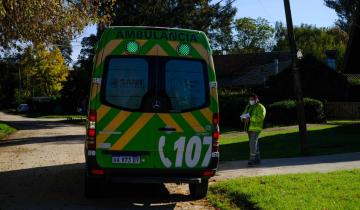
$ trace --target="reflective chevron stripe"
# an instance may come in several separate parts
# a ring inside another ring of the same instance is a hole
[[[204,128],[197,120],[192,114],[191,112],[186,112],[188,113],[182,113],[181,115],[190,126],[197,132],[204,132],[205,130]]]
[[[111,150],[122,150],[137,133],[143,128],[146,124],[154,115],[153,113],[143,113],[136,121],[120,138],[120,139],[116,141],[116,142],[111,148]]]
[[[111,132],[115,132],[117,127],[118,127],[128,118],[131,113],[126,111],[120,111],[107,125],[103,130],[99,131],[99,133],[97,136],[97,142],[96,140],[97,146],[102,144],[102,143],[106,141],[106,139],[110,136]]]

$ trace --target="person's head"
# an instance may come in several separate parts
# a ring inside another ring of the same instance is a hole
[[[249,95],[249,103],[250,105],[254,105],[259,102],[259,99],[257,95],[253,93]]]

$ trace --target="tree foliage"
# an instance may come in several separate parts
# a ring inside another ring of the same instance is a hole
[[[74,66],[73,69],[68,76],[68,80],[64,83],[64,87],[61,91],[61,100],[65,106],[63,108],[71,113],[75,113],[77,107],[85,108],[90,88],[91,75],[92,71],[94,54],[95,54],[95,46],[98,40],[97,35],[91,35],[88,37],[84,37],[81,42],[82,49]]]
[[[275,44],[273,48],[274,51],[282,51],[289,50],[289,44],[287,36],[287,29],[282,22],[277,22],[276,21],[274,31],[275,29],[274,36]]]
[[[34,94],[34,96],[57,96],[63,86],[63,82],[66,80],[69,70],[59,49],[56,48],[50,51],[46,49],[44,45],[39,45],[35,47],[31,46],[26,48],[21,60],[21,71],[23,83],[23,95],[30,96]]]
[[[232,51],[244,53],[248,53],[263,52],[270,49],[272,45],[271,40],[273,36],[274,30],[267,20],[263,18],[251,19],[253,18],[243,18],[235,20],[237,34],[235,40],[235,47]]]
[[[78,60],[76,64],[79,65],[83,64],[83,62],[91,61],[92,61],[95,54],[95,46],[98,40],[98,37],[95,35],[93,34],[88,37],[84,37],[81,42],[81,48],[82,46],[80,53],[78,57]],[[90,63],[91,66],[91,62]],[[90,70],[91,72],[91,69]]]
[[[232,34],[231,25],[236,12],[236,10],[232,5],[230,0],[224,1],[220,1],[224,4],[214,3],[210,0],[125,0],[127,1],[117,0],[113,5],[110,14],[111,15],[110,19],[111,25],[121,26],[125,25],[171,27],[185,28],[199,30],[203,31],[207,33],[214,49],[220,51],[225,51],[229,49],[231,44]],[[100,16],[107,13],[107,11],[103,12],[103,8],[100,11]],[[109,5],[102,5],[106,8]]]
[[[339,17],[339,18],[336,23],[341,29],[347,32],[351,31],[350,30],[350,27],[352,23],[354,18],[355,18],[356,10],[360,8],[360,1],[358,0],[323,0],[325,1],[325,5],[335,10]]]
[[[7,108],[9,108],[12,103],[14,100],[15,90],[18,86],[18,68],[19,66],[17,65],[18,59],[18,55],[9,56],[4,58],[0,58],[0,109]]]
[[[48,0],[44,1],[40,0],[2,0],[0,3],[0,47],[12,47],[21,42],[32,42],[36,44],[43,43],[55,43],[64,40],[71,40],[75,34],[77,34],[81,32],[87,24],[98,19],[97,12],[98,7],[102,4],[100,0]],[[104,10],[104,15],[101,19],[106,20],[108,8],[103,6]],[[112,2],[108,0],[105,2]]]
[[[301,50],[303,54],[310,54],[314,55],[317,59],[324,60],[326,59],[325,50],[336,50],[338,54],[337,63],[338,69],[340,69],[342,65],[345,54],[348,37],[347,33],[338,27],[330,28],[318,28],[314,26],[310,25],[303,24],[300,26],[294,28],[295,40],[296,40],[297,48]],[[274,50],[281,51],[288,50],[288,42],[286,28],[279,22],[276,27],[275,37],[276,43]]]
[[[72,60],[71,55],[73,51],[72,48],[71,44],[71,40],[67,40],[63,39],[65,40],[56,41],[54,45],[53,46],[60,49],[60,51],[65,60],[66,64],[71,64]]]

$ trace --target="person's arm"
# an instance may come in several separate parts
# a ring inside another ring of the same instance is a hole
[[[250,105],[246,105],[246,106],[242,114],[243,115],[247,113],[248,111],[248,106]]]
[[[241,118],[241,122],[245,124],[248,123],[249,119],[250,118]],[[243,115],[247,114],[248,112],[249,105],[246,105],[246,106],[242,114]]]

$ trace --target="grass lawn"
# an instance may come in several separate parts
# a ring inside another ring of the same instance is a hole
[[[308,130],[308,150],[306,155],[316,155],[340,153],[353,152],[360,151],[360,123],[356,121],[332,121],[327,124],[321,125],[313,125]],[[299,139],[297,126],[287,129],[283,129],[263,131],[260,136],[260,150],[262,158],[277,158],[303,156],[300,152]],[[248,141],[248,136],[244,133],[237,133],[237,135],[227,135],[226,134],[220,138],[220,160],[224,161],[235,160],[243,160],[248,159],[249,150]]]
[[[10,134],[16,131],[16,129],[2,122],[0,122],[0,140],[3,139]]]
[[[208,196],[208,200],[216,207],[223,209],[300,209],[337,209],[341,210],[346,209],[359,209],[360,205],[360,169],[355,170],[331,172],[332,173],[312,173],[308,174],[278,175],[258,177],[239,178],[217,183],[210,186],[210,190]]]

